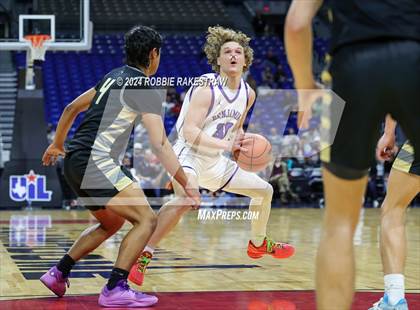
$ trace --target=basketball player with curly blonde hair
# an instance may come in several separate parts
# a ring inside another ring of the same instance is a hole
[[[267,254],[277,258],[287,258],[294,254],[294,247],[288,244],[275,242],[266,236],[266,228],[270,213],[273,190],[272,186],[254,173],[243,170],[236,163],[222,153],[243,150],[241,144],[245,138],[242,127],[247,113],[255,101],[255,93],[242,78],[244,71],[248,70],[253,61],[253,51],[249,44],[250,38],[241,32],[217,26],[208,28],[207,38],[204,51],[214,72],[202,75],[199,80],[209,83],[200,83],[200,86],[192,86],[186,94],[180,114],[176,124],[178,139],[174,145],[174,149],[182,166],[189,178],[190,184],[198,185],[214,192],[220,190],[243,195],[251,198],[250,210],[259,212],[259,217],[251,221],[251,232],[247,252],[248,256],[255,259]],[[150,261],[155,247],[176,225],[181,218],[191,207],[174,203],[170,201],[159,210],[157,227],[138,261],[131,269],[129,279],[140,286],[143,281],[146,268]],[[185,195],[184,191],[175,180],[173,184],[176,197],[182,199]],[[223,86],[219,81],[226,81]]]

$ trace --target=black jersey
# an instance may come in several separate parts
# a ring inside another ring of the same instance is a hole
[[[397,39],[420,40],[420,0],[330,0],[329,3],[332,9],[333,15],[333,20],[331,50],[332,53],[342,46],[353,43],[370,40]]]
[[[158,91],[147,86],[146,77],[139,69],[127,65],[116,69],[108,73],[95,87],[97,92],[92,102],[74,136],[68,144],[67,148],[67,152],[72,152],[78,150],[85,150],[101,157],[109,157],[116,159],[126,150],[130,135],[136,122],[140,120],[142,113],[152,113],[161,115],[163,98]]]

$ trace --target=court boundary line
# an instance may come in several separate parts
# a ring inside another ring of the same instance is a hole
[[[313,292],[316,290],[300,289],[294,290],[230,290],[226,290],[196,291],[168,291],[162,292],[146,291],[143,292],[153,294],[178,293],[186,294],[203,293],[217,293],[222,292],[231,293],[254,292]],[[14,299],[1,299],[4,298],[9,298],[28,297],[23,299],[34,298],[32,297],[39,298],[58,298],[57,296],[51,295],[15,295],[11,296],[0,296],[0,302]],[[357,290],[354,292],[369,293],[376,293],[383,292],[383,289],[375,289],[371,290],[363,289],[361,290]],[[66,294],[65,297],[89,296],[95,296],[99,294],[99,290],[98,293],[84,294]],[[413,290],[409,290],[404,293],[415,295],[420,295],[420,290],[414,293]]]

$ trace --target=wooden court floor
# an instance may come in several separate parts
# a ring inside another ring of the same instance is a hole
[[[253,260],[247,257],[246,250],[250,226],[248,221],[229,220],[201,221],[197,219],[197,212],[190,212],[161,244],[150,266],[142,289],[149,292],[162,293],[189,292],[217,292],[228,291],[241,292],[264,291],[310,291],[314,289],[314,262],[317,244],[319,240],[322,215],[322,209],[273,209],[269,223],[268,234],[276,240],[289,242],[296,246],[296,254],[289,259],[279,260],[269,257],[257,260]],[[51,296],[50,292],[38,281],[39,277],[62,256],[84,228],[94,223],[87,211],[61,211],[46,210],[42,211],[0,211],[0,300],[20,299]],[[378,233],[379,209],[366,209],[362,212],[355,239],[357,262],[357,274],[356,289],[360,291],[381,291],[384,284],[379,254]],[[116,257],[119,243],[130,225],[126,224],[121,231],[76,265],[71,274],[71,285],[68,291],[68,296],[97,294],[105,283]],[[406,290],[418,298],[420,291],[420,207],[408,210],[407,222],[408,256],[406,267]]]

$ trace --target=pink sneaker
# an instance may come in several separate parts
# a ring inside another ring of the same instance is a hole
[[[129,280],[140,287],[143,283],[145,274],[147,266],[151,261],[153,255],[149,252],[148,251],[144,251],[141,255],[138,260],[132,267],[129,274],[128,279]]]
[[[64,278],[61,271],[58,270],[56,266],[54,266],[40,278],[40,281],[49,289],[59,297],[61,297],[65,294],[66,290],[66,284],[68,288],[70,285],[68,278]]]
[[[132,290],[127,283],[127,280],[120,280],[115,288],[110,291],[105,284],[104,288],[103,288],[98,301],[99,305],[103,307],[145,307],[151,306],[159,302],[157,297]]]

